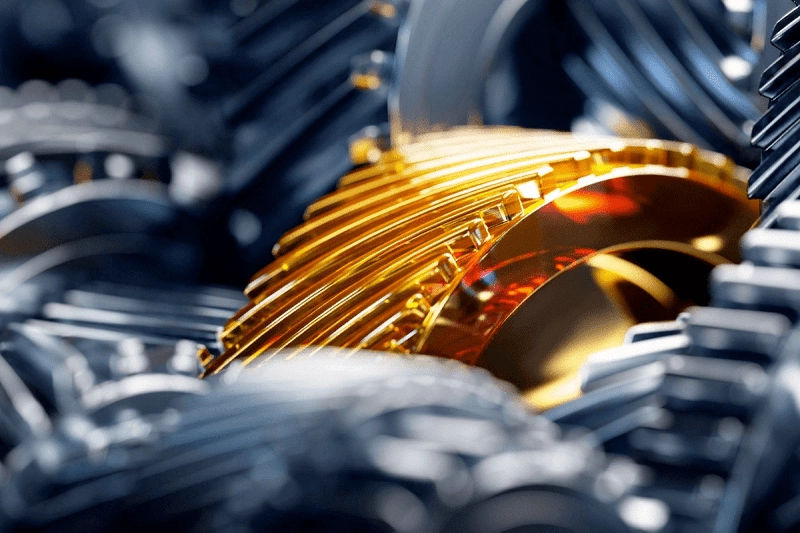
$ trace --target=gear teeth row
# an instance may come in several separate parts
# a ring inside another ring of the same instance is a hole
[[[777,208],[772,226],[749,231],[742,240],[741,251],[745,264],[718,266],[710,276],[711,307],[691,309],[674,322],[643,324],[630,329],[623,346],[591,355],[581,372],[584,397],[545,413],[548,418],[566,426],[588,427],[608,452],[625,454],[653,471],[652,484],[641,489],[649,496],[659,495],[676,515],[701,528],[697,531],[750,531],[745,528],[766,519],[762,531],[784,531],[798,524],[786,518],[788,503],[800,490],[771,493],[783,484],[782,469],[796,470],[790,456],[800,439],[792,429],[799,413],[786,406],[787,389],[784,376],[797,366],[795,341],[790,340],[800,314],[800,202],[785,202]],[[705,491],[709,498],[686,498]],[[780,513],[774,509],[784,503]]]
[[[130,418],[120,417],[94,431],[105,437],[99,451],[77,433],[74,421],[67,423],[51,439],[29,442],[0,495],[0,505],[15,528],[48,531],[142,530],[231,531],[244,527],[264,531],[315,531],[448,532],[483,531],[481,524],[503,522],[509,529],[537,527],[588,533],[602,523],[605,531],[627,533],[641,499],[630,499],[631,489],[642,476],[638,468],[626,459],[607,460],[584,438],[564,438],[555,425],[526,411],[514,392],[484,372],[441,359],[419,358],[412,361],[365,354],[346,359],[331,353],[311,359],[301,356],[289,361],[274,358],[259,372],[230,373],[213,383],[207,396],[185,398],[160,415],[137,421],[138,427],[162,438],[148,444],[132,436]],[[56,454],[57,466],[46,462]],[[110,460],[125,456],[122,465]]]
[[[608,452],[628,456],[651,472],[650,483],[640,488],[641,495],[664,502],[681,531],[711,531],[722,507],[727,482],[731,476],[743,436],[764,403],[768,391],[769,377],[764,362],[770,358],[790,327],[788,320],[780,315],[762,312],[704,308],[692,310],[686,321],[651,332],[632,332],[630,343],[619,348],[595,354],[583,370],[584,397],[550,411],[545,416],[563,425],[588,427]]]
[[[800,11],[795,8],[777,22],[770,43],[782,51],[785,51],[800,40]]]
[[[773,33],[772,44],[782,51],[780,57],[767,68],[761,79],[759,92],[770,99],[769,108],[753,126],[751,140],[753,146],[762,149],[762,162],[751,175],[748,192],[751,197],[763,199],[762,216],[762,225],[770,225],[774,219],[774,211],[782,201],[797,199],[800,192],[800,153],[797,148],[800,137],[800,45],[800,7],[795,7],[778,22]]]
[[[561,301],[572,300],[571,291],[558,288],[558,272],[580,266],[581,258],[598,250],[651,240],[669,241],[688,254],[701,249],[695,245],[711,233],[719,242],[715,251],[722,259],[739,260],[735,245],[757,216],[757,203],[745,200],[742,173],[729,159],[682,144],[648,140],[628,140],[506,128],[465,128],[418,137],[413,143],[379,154],[378,162],[345,175],[338,190],[308,207],[306,223],[286,233],[274,248],[276,260],[259,271],[245,290],[250,302],[234,315],[219,335],[226,350],[218,358],[201,352],[205,377],[222,371],[234,361],[258,365],[266,351],[323,346],[435,355],[496,369],[498,375],[523,388],[532,404],[541,407],[562,401],[563,393],[540,392],[571,379],[570,395],[578,392],[573,372],[595,344],[581,341],[575,351],[559,343],[561,353],[570,353],[569,375],[532,376],[538,362],[512,369],[499,361],[546,359],[556,352],[530,353],[507,339],[517,335],[509,332],[535,321],[538,330],[554,336],[572,335],[572,326],[540,319],[514,322],[515,313],[548,291],[561,292]],[[685,303],[645,316],[673,317],[690,302],[706,303],[704,285],[685,290],[664,284],[668,293],[680,294]],[[647,206],[671,204],[694,194],[707,199],[682,212],[646,211],[644,199],[650,189],[659,193]],[[582,315],[580,300],[596,301],[587,296],[596,286],[591,280],[576,292],[568,316]],[[626,307],[614,316],[631,316],[617,327],[599,328],[621,332],[640,315]],[[569,206],[573,198],[596,198],[583,215]],[[721,217],[711,220],[706,216],[710,204],[719,202]],[[603,341],[608,346],[621,340],[621,336]],[[715,262],[703,266],[704,279]],[[587,229],[595,223],[604,225],[597,231]],[[551,302],[548,313],[559,317]],[[543,239],[533,241],[531,235],[542,233]]]
[[[3,325],[0,362],[0,455],[14,472],[14,481],[6,480],[0,490],[0,517],[4,530],[24,530],[32,524],[14,521],[15,513],[34,511],[39,526],[58,513],[76,513],[81,506],[98,505],[101,515],[108,512],[108,500],[118,493],[130,467],[141,457],[141,449],[175,427],[175,415],[167,408],[179,399],[206,393],[207,385],[197,380],[198,365],[196,357],[198,342],[205,342],[243,300],[236,290],[179,286],[141,287],[96,281],[82,284],[80,277],[56,271],[37,276],[21,289],[33,298],[0,314]],[[33,486],[50,502],[46,510],[18,506]],[[106,521],[94,521],[98,531],[105,531]],[[54,458],[58,466],[40,468]],[[91,492],[93,500],[83,499]]]
[[[219,288],[168,286],[158,288],[130,286],[104,282],[79,283],[62,273],[55,272],[38,277],[26,285],[23,292],[40,295],[23,306],[5,309],[0,316],[4,331],[2,350],[2,386],[12,401],[2,404],[2,421],[17,420],[18,424],[4,425],[0,445],[4,454],[15,445],[29,423],[26,410],[33,406],[36,412],[45,413],[52,425],[65,416],[108,416],[136,396],[138,402],[148,403],[145,397],[159,397],[171,392],[204,390],[195,381],[199,368],[196,357],[198,343],[207,342],[243,300],[235,291]],[[14,396],[29,398],[28,405],[13,401]]]

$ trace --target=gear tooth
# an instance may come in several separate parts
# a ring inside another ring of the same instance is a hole
[[[771,149],[772,145],[777,142],[786,131],[795,126],[800,116],[798,97],[800,93],[800,83],[796,80],[780,95],[772,100],[767,110],[755,124],[751,132],[751,142],[753,146],[766,150]]]
[[[781,312],[794,321],[800,309],[800,271],[793,269],[765,267],[746,265],[718,268],[712,273],[711,284],[714,305],[722,307]]]
[[[628,344],[656,338],[684,333],[685,325],[682,321],[666,321],[664,322],[651,322],[639,324],[628,329],[626,333],[624,344]]]
[[[624,428],[629,428],[631,424],[644,409],[645,414],[660,406],[657,393],[664,379],[664,366],[659,360],[615,375],[611,384],[587,392],[580,398],[553,408],[543,414],[546,418],[566,427],[583,427],[597,432],[601,427],[609,427],[617,421],[627,417],[632,419],[622,424]],[[623,433],[624,429],[616,429],[615,436]]]
[[[756,229],[746,234],[741,243],[742,258],[758,266],[788,267],[800,268],[800,246],[796,234],[780,229]]]
[[[774,227],[779,229],[792,230],[800,230],[800,202],[794,201],[788,201],[783,203],[775,209],[775,214],[776,216],[774,225],[769,227]]]
[[[763,364],[772,363],[782,340],[791,328],[791,322],[782,314],[734,309],[710,308],[697,308],[691,315],[687,324],[687,333],[692,339],[692,354],[706,357],[731,358],[746,360],[754,360]]]
[[[800,9],[794,8],[777,22],[771,39],[771,43],[780,50],[783,51],[800,41]]]
[[[617,347],[591,355],[581,369],[582,390],[587,391],[603,386],[605,380],[621,372],[640,366],[661,360],[665,355],[677,353],[685,353],[689,345],[689,338],[682,334],[655,338]]]
[[[766,69],[762,78],[759,90],[762,95],[771,99],[779,98],[797,79],[798,73],[800,70],[800,43],[795,42],[791,47],[783,51],[779,58]]]
[[[772,213],[775,207],[784,202],[796,199],[800,193],[800,166],[794,166],[790,172],[784,174],[781,181],[763,198],[762,205],[762,212],[767,212]]]

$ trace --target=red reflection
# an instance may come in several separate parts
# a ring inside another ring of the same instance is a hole
[[[578,249],[551,251],[545,251],[538,254],[542,260],[537,266],[538,272],[533,272],[523,281],[512,282],[507,284],[503,284],[503,276],[498,276],[491,288],[494,297],[484,304],[481,309],[483,323],[498,324],[514,310],[526,297],[552,277],[555,272],[575,264],[583,258],[595,252],[590,249],[582,248]],[[493,270],[499,271],[501,268],[509,266],[512,262],[508,262],[496,266]],[[522,261],[530,258],[520,256],[514,262]],[[533,263],[529,267],[534,267]]]
[[[613,180],[608,183],[607,191],[578,190],[556,199],[552,203],[555,209],[577,223],[584,224],[590,221],[592,217],[600,215],[627,216],[638,214],[640,210],[640,200],[636,199],[628,183],[621,180]]]
[[[456,309],[445,309],[443,313],[454,329],[441,328],[434,331],[434,336],[428,339],[427,353],[455,358],[468,364],[475,364],[494,333],[511,313],[532,293],[559,271],[575,264],[596,251],[589,248],[560,248],[556,250],[546,250],[527,253],[499,263],[489,269],[468,273],[457,292],[462,294],[456,299],[464,304]],[[529,272],[521,281],[517,274],[510,280],[502,273],[506,269],[515,267]],[[475,286],[480,278],[485,283],[484,294]],[[444,342],[445,350],[439,348],[439,342]],[[467,300],[473,301],[473,305],[465,304]]]

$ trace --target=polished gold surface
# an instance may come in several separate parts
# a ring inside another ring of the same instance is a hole
[[[467,128],[419,137],[412,143],[381,153],[367,140],[353,149],[361,160],[376,161],[343,177],[339,189],[308,207],[306,223],[286,233],[274,248],[276,260],[256,274],[245,291],[251,301],[228,322],[220,335],[225,351],[217,357],[201,352],[206,375],[218,372],[235,360],[250,364],[267,350],[322,346],[440,355],[483,366],[522,388],[533,403],[545,408],[575,394],[574,374],[587,354],[619,342],[627,326],[640,321],[670,318],[705,298],[705,279],[713,264],[737,260],[737,240],[757,217],[757,205],[745,199],[746,172],[722,156],[680,143],[626,140],[507,128]]]

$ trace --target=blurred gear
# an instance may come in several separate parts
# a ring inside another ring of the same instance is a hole
[[[774,22],[785,12],[778,3],[761,0],[742,2],[711,0],[652,2],[640,0],[547,2],[539,0],[417,0],[411,8],[406,36],[399,42],[400,75],[392,112],[395,132],[416,133],[470,123],[501,124],[627,136],[676,139],[727,154],[742,164],[755,165],[758,155],[749,145],[750,128],[760,114],[753,74],[761,71],[760,58],[771,56],[764,39]],[[448,35],[446,43],[441,43],[441,35]]]
[[[63,287],[76,282],[60,273],[53,272],[36,280],[40,288],[39,309],[4,309],[0,372],[4,396],[0,445],[3,456],[27,436],[45,436],[51,428],[73,417],[81,417],[90,412],[96,420],[113,418],[112,414],[124,409],[134,409],[143,414],[148,410],[162,411],[169,397],[203,390],[204,386],[196,381],[197,365],[195,354],[198,342],[208,342],[227,314],[238,304],[238,297],[231,291],[182,287],[158,289],[95,282],[64,291]]]
[[[740,484],[746,481],[732,474],[737,453],[741,452],[744,435],[751,428],[769,392],[770,380],[763,365],[779,346],[790,323],[781,315],[709,308],[691,310],[684,320],[653,332],[650,325],[630,330],[628,345],[592,355],[582,371],[584,395],[579,399],[548,411],[545,416],[563,425],[588,427],[607,451],[628,456],[650,471],[650,483],[643,486],[640,494],[663,502],[681,531],[738,531],[738,517],[729,516],[734,511],[726,500],[726,491],[748,488]],[[731,518],[729,527],[715,530],[715,521]]]
[[[756,217],[755,206],[746,200],[742,186],[746,173],[723,156],[701,151],[689,145],[652,141],[632,141],[507,129],[468,129],[419,137],[417,142],[389,152],[373,154],[377,162],[343,177],[339,190],[309,206],[306,223],[284,235],[275,247],[276,261],[258,272],[245,291],[252,301],[229,321],[220,336],[227,351],[219,357],[201,353],[206,375],[218,372],[235,360],[248,364],[269,349],[327,345],[446,356],[483,366],[531,393],[530,400],[542,406],[553,400],[550,393],[536,394],[539,389],[569,379],[585,357],[599,345],[614,346],[629,325],[646,320],[673,318],[688,305],[705,301],[704,279],[715,264],[739,259],[734,244]],[[538,327],[531,341],[530,324]]]
[[[200,275],[203,269],[199,236],[201,228],[198,217],[206,207],[221,178],[213,163],[196,155],[171,150],[166,139],[157,132],[157,123],[139,110],[135,101],[118,85],[107,84],[92,88],[81,81],[69,79],[55,85],[39,80],[28,81],[15,90],[0,88],[0,159],[5,160],[0,170],[0,250],[3,270],[16,269],[9,279],[13,280],[52,261],[62,263],[106,255],[104,246],[111,255],[141,256],[174,276],[179,275],[187,281]],[[6,280],[0,283],[6,291],[14,285]]]
[[[226,373],[205,396],[186,396],[158,414],[139,416],[128,407],[99,423],[90,416],[68,419],[48,437],[33,439],[13,452],[8,482],[0,493],[1,506],[14,530],[77,531],[205,530],[419,532],[484,531],[487,523],[504,532],[545,528],[574,533],[595,531],[598,523],[607,531],[631,532],[621,512],[639,472],[628,460],[607,460],[584,439],[563,439],[554,425],[528,414],[512,392],[485,373],[447,361],[418,358],[412,361],[366,353],[349,358],[326,353],[284,360],[281,353],[259,372]]]
[[[134,411],[138,414],[161,413],[172,397],[201,392],[205,387],[195,379],[199,369],[196,357],[198,343],[211,343],[226,317],[242,304],[242,297],[233,290],[175,285],[154,286],[153,271],[132,263],[128,257],[112,262],[113,247],[102,247],[100,266],[83,264],[77,269],[46,259],[20,277],[18,268],[0,278],[5,305],[0,313],[3,331],[0,347],[0,383],[4,399],[0,409],[0,452],[2,456],[31,436],[44,438],[59,424],[79,424],[89,414],[94,422],[110,423],[120,412]],[[120,277],[132,279],[131,267],[151,286],[123,285],[98,279]]]
[[[237,292],[190,286],[202,273],[199,217],[210,201],[208,184],[221,179],[214,163],[194,154],[174,151],[158,130],[156,121],[142,112],[137,101],[118,85],[108,84],[93,87],[71,78],[54,85],[41,80],[28,81],[15,90],[0,88],[0,152],[4,203],[0,220],[0,310],[2,367],[4,395],[0,448],[3,456],[27,435],[38,435],[79,411],[90,410],[97,414],[135,394],[137,410],[154,405],[161,411],[165,397],[203,389],[195,380],[198,369],[195,355],[198,343],[212,344],[225,319],[245,302]]]
[[[352,169],[348,148],[349,139],[371,125],[387,123],[387,95],[398,27],[406,10],[406,0],[335,0],[322,3],[310,0],[287,0],[211,2],[173,2],[121,0],[97,25],[98,40],[114,58],[127,80],[156,105],[166,130],[180,148],[209,155],[223,166],[225,178],[214,224],[229,232],[235,242],[231,253],[213,252],[219,271],[227,271],[228,281],[243,281],[268,259],[269,250],[280,234],[301,221],[302,211],[314,199],[332,190],[339,177]]]
[[[57,409],[59,405],[54,391],[64,366],[75,365],[75,361],[68,362],[72,354],[82,361],[77,365],[91,384],[99,384],[146,372],[175,373],[195,378],[199,369],[196,356],[198,342],[215,348],[216,333],[228,317],[246,301],[237,290],[166,282],[167,273],[160,271],[162,282],[155,281],[155,270],[146,268],[126,257],[114,258],[113,247],[101,248],[95,262],[83,263],[77,268],[70,264],[40,259],[36,268],[16,269],[0,277],[0,289],[9,301],[0,312],[5,342],[2,356],[39,398],[46,398],[47,410]]]

